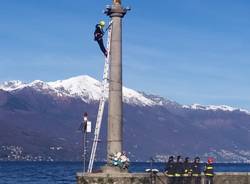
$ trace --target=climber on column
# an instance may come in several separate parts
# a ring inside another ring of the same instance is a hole
[[[105,22],[104,21],[100,21],[96,26],[96,28],[94,34],[94,40],[97,41],[99,46],[101,50],[105,56],[106,58],[108,54],[108,53],[104,45],[103,41],[104,31],[103,29],[105,25]]]

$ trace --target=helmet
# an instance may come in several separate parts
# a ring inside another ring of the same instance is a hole
[[[99,23],[100,26],[104,27],[105,25],[105,21],[101,20]]]
[[[195,157],[195,162],[200,162],[200,158],[199,157]]]
[[[174,159],[173,155],[172,157],[171,155],[169,158],[169,161],[173,161]]]
[[[183,161],[181,156],[179,156],[181,155],[177,156],[176,161],[177,162],[182,162]]]
[[[207,162],[210,164],[213,163],[213,158],[208,158]]]

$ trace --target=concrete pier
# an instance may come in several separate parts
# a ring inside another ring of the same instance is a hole
[[[77,184],[169,184],[168,179],[163,173],[155,175],[152,175],[148,173],[117,173],[113,174],[103,173],[95,173],[89,174],[77,173]],[[228,173],[216,173],[216,174],[214,178],[214,184],[250,184],[250,173],[232,173],[226,172]],[[202,175],[201,184],[205,184],[205,177],[203,176]],[[194,184],[194,181],[192,181],[192,184]]]

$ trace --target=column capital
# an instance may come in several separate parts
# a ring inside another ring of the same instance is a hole
[[[131,9],[129,7],[125,8],[120,5],[122,4],[117,3],[112,5],[107,5],[105,11],[104,9],[104,13],[108,16],[112,18],[113,17],[119,17],[123,18],[127,12],[128,11]]]

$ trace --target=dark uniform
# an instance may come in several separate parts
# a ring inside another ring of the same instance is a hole
[[[172,156],[170,156],[166,165],[165,171],[168,177],[168,182],[166,183],[170,184],[174,184],[174,172],[175,174],[174,166],[175,162],[174,164],[174,157]]]
[[[181,160],[181,156],[178,156],[175,164],[174,165],[175,174],[174,181],[175,184],[182,184],[183,182],[183,175],[184,173],[183,164]]]
[[[104,55],[107,57],[107,51],[105,47],[103,42],[103,38],[104,32],[102,26],[99,24],[97,24],[96,27],[94,34],[94,40],[97,41],[100,48]]]
[[[190,158],[186,157],[184,162],[183,165],[184,172],[183,177],[183,183],[186,184],[191,184],[191,179],[192,181],[191,175],[192,177],[192,173],[191,162],[190,164],[189,159]]]
[[[194,183],[195,184],[201,184],[201,173],[200,158],[198,157],[197,156],[192,164],[192,168],[191,166],[192,170],[192,176]]]
[[[213,184],[214,170],[212,163],[207,163],[205,166],[204,175],[205,173],[205,184]]]

